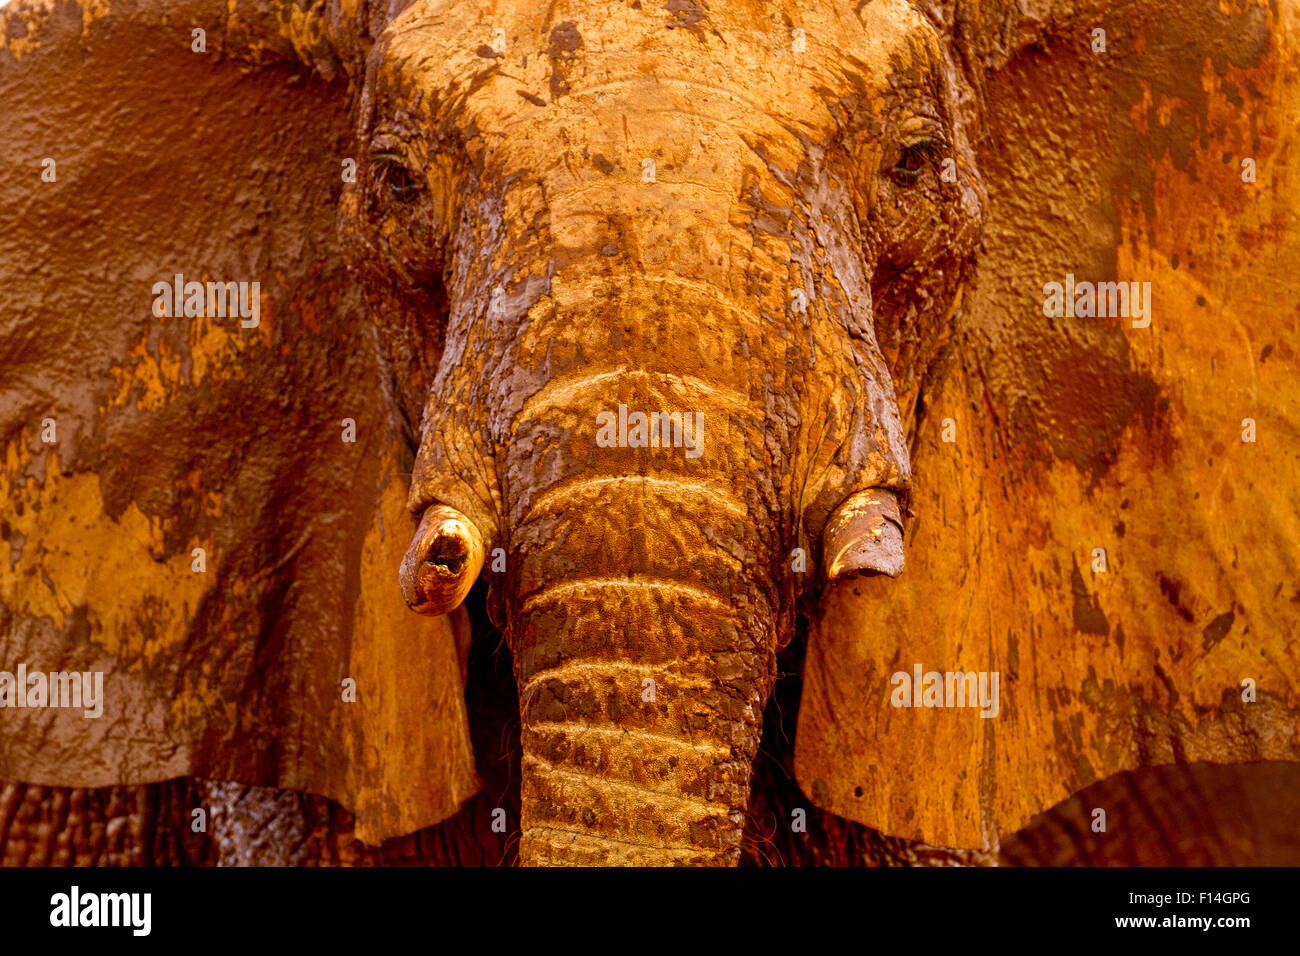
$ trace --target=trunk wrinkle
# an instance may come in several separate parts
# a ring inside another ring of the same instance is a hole
[[[713,753],[731,755],[733,748],[728,744],[712,742],[698,742],[634,727],[613,727],[599,726],[580,720],[571,722],[541,721],[529,725],[528,730],[537,734],[559,733],[569,736],[577,736],[581,733],[589,733],[619,738],[634,737],[648,742],[699,753]]]
[[[735,609],[725,595],[704,586],[671,580],[636,577],[632,578],[574,578],[558,582],[535,591],[523,600],[523,610],[526,615],[539,603],[556,598],[564,598],[570,591],[612,587],[633,590],[667,590],[676,591],[687,597],[715,605],[734,615]]]
[[[624,483],[632,483],[638,487],[664,493],[672,498],[679,489],[689,489],[699,494],[710,508],[727,511],[742,519],[748,515],[748,509],[743,500],[736,495],[733,488],[721,482],[711,482],[672,477],[658,477],[643,475],[615,474],[595,477],[581,476],[552,487],[533,501],[524,519],[526,523],[542,515],[562,513],[566,510],[562,500],[578,496],[587,491],[594,491]]]
[[[662,663],[612,660],[607,661],[572,659],[536,671],[527,678],[521,689],[521,693],[527,694],[533,685],[544,679],[563,679],[567,676],[580,679],[588,675],[616,676],[621,672],[630,672],[653,678],[658,683],[665,675],[672,678],[672,686],[676,688],[715,686],[716,678],[709,674],[693,674],[685,672],[672,665],[685,662],[674,660]]]
[[[729,803],[709,800],[688,794],[671,793],[646,787],[633,781],[553,763],[535,754],[526,754],[523,758],[523,764],[533,763],[544,767],[550,773],[556,776],[575,778],[586,785],[591,785],[601,789],[612,789],[635,795],[638,799],[680,808],[682,806],[708,809],[709,813],[702,815],[699,819],[714,817],[727,821],[736,810]]]
[[[618,845],[680,853],[684,855],[700,854],[700,850],[687,844],[662,844],[614,838],[565,828],[539,824],[525,828],[524,833],[531,836],[540,833],[563,833],[584,840],[589,840],[599,844]]]
[[[589,370],[566,376],[558,376],[549,380],[525,400],[515,422],[525,422],[539,417],[537,412],[564,401],[571,402],[575,408],[593,404],[583,398],[583,393],[596,386],[608,393],[611,382],[635,383],[640,378],[675,382],[698,394],[692,399],[701,405],[708,404],[697,396],[704,396],[739,414],[753,414],[753,404],[748,396],[724,382],[711,382],[695,376],[663,371],[651,368],[619,366],[595,372]]]

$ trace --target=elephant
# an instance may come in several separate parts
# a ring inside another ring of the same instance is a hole
[[[0,11],[0,96],[13,120],[4,149],[28,175],[4,184],[2,466],[9,502],[0,531],[0,639],[0,771],[17,806],[39,788],[124,788],[173,824],[163,857],[303,864],[345,830],[370,847],[473,814],[472,839],[445,833],[441,862],[515,858],[524,865],[732,865],[755,858],[759,807],[782,829],[780,859],[919,862],[929,852],[960,862],[1058,861],[1078,818],[1096,794],[1181,792],[1212,777],[1225,793],[1277,792],[1300,751],[1295,547],[1300,525],[1297,455],[1294,262],[1300,261],[1300,226],[1285,197],[1299,9],[1284,1],[1229,10],[1199,0],[1181,17],[1142,2],[968,0],[790,3],[243,0],[141,0],[78,5],[17,0]],[[483,790],[484,742],[466,698],[472,656],[495,639],[510,659],[509,778]],[[18,700],[23,674],[102,674],[102,716]],[[210,845],[175,836],[176,818],[198,803],[226,830]],[[249,850],[247,833],[283,815],[286,846]],[[810,804],[815,825],[862,852],[807,851]],[[770,782],[779,762],[798,788]]]

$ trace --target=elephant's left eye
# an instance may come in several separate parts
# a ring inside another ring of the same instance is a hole
[[[391,153],[374,154],[376,170],[376,180],[385,187],[394,200],[406,201],[414,197],[421,188],[420,182],[398,154]]]

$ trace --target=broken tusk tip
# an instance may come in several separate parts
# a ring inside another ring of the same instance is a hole
[[[897,577],[904,569],[904,538],[895,494],[887,489],[871,489],[851,495],[836,511],[827,525],[824,540],[826,554],[833,556],[828,563],[826,577],[830,581],[851,577],[883,575],[892,578]]]
[[[484,550],[481,536],[471,521],[461,513],[447,505],[435,505],[426,510],[414,540],[399,569],[399,580],[407,607],[414,612],[429,615],[437,615],[449,613],[459,607],[477,580],[483,564]]]

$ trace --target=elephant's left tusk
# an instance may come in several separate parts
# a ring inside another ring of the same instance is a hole
[[[407,606],[420,614],[437,615],[449,613],[462,603],[479,575],[484,561],[484,545],[480,532],[464,514],[446,505],[435,505],[427,509],[399,570],[399,580]]]
[[[904,543],[898,497],[891,491],[875,488],[853,494],[840,505],[832,515],[824,530],[823,543],[827,579],[831,581],[858,573],[877,573],[895,577],[904,569]]]

